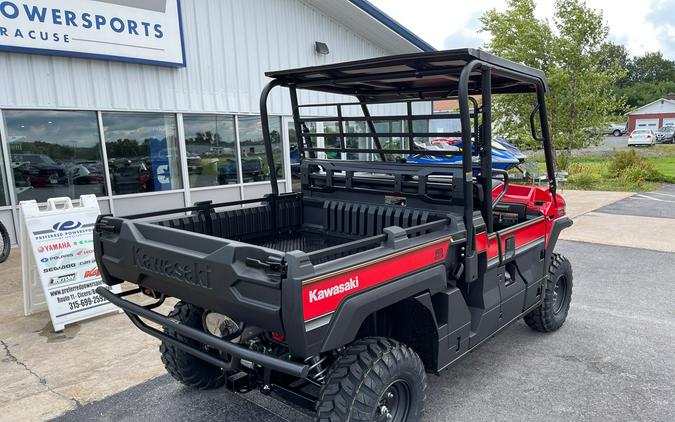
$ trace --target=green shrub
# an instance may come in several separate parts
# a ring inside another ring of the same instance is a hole
[[[589,189],[600,182],[602,178],[599,173],[591,172],[576,172],[571,174],[568,178],[568,182],[576,187],[583,189]]]
[[[621,151],[616,153],[609,163],[608,170],[611,175],[615,177],[619,177],[625,170],[631,167],[639,167],[647,162],[641,158],[635,150],[628,150],[626,151]]]
[[[568,169],[570,162],[570,156],[565,153],[561,153],[563,154],[558,154],[556,158],[557,160],[557,170],[559,171],[568,170]]]
[[[627,168],[623,169],[619,176],[619,181],[626,183],[626,182],[639,183],[638,184],[649,181],[657,182],[665,180],[665,176],[656,169],[653,164],[644,161],[637,165],[633,165]]]

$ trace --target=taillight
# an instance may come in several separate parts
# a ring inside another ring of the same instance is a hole
[[[141,290],[144,295],[157,299],[161,296],[158,294],[153,290],[152,289],[143,287]]]
[[[559,218],[566,215],[566,211],[564,205],[563,207],[558,207],[557,209]]]
[[[282,334],[276,332],[272,332],[271,335],[274,340],[278,342],[284,342],[285,340],[285,336]]]

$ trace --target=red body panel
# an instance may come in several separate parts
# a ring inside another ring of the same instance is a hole
[[[427,245],[409,249],[364,266],[354,267],[335,273],[331,273],[306,281],[302,286],[303,316],[306,321],[334,312],[343,300],[352,295],[399,278],[430,266],[440,263],[445,259],[451,240],[446,238]],[[559,194],[555,205],[551,193],[546,189],[539,187],[516,185],[509,185],[508,190],[500,202],[526,204],[528,210],[540,213],[543,217],[500,231],[502,245],[500,249],[505,250],[506,239],[514,236],[516,249],[523,247],[534,241],[545,237],[547,242],[551,226],[550,221],[564,214],[564,201]],[[499,247],[496,233],[481,232],[476,235],[475,248],[478,253],[487,253],[488,261],[499,258]],[[497,197],[503,189],[503,184],[493,189],[493,198]]]
[[[365,266],[343,270],[337,273],[332,273],[309,280],[304,283],[302,288],[303,314],[305,321],[333,312],[345,298],[353,294],[396,279],[429,266],[440,263],[445,259],[451,240],[446,238],[429,244],[405,250]]]

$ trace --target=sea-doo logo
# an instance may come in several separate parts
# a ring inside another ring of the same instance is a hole
[[[53,228],[54,231],[62,231],[60,232],[74,230],[79,228],[83,225],[80,221],[76,222],[68,220],[68,221],[61,222],[54,224],[52,228]]]
[[[198,262],[186,263],[179,262],[162,257],[154,256],[140,248],[135,247],[133,253],[134,265],[146,271],[176,280],[204,288],[211,289],[210,275],[211,271],[210,266]]]
[[[72,268],[76,266],[75,263],[71,263],[69,264],[65,264],[58,267],[54,267],[44,268],[43,271],[45,273],[53,272],[61,270],[66,269]]]
[[[309,303],[313,303],[325,299],[329,297],[334,296],[357,289],[359,286],[359,280],[357,275],[357,277],[351,278],[347,281],[330,287],[319,289],[314,289],[309,291]]]

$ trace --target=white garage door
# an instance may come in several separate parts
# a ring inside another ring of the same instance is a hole
[[[663,121],[663,126],[675,126],[675,118],[664,118]]]
[[[659,119],[637,119],[636,122],[636,129],[651,129],[655,131],[658,129]]]

